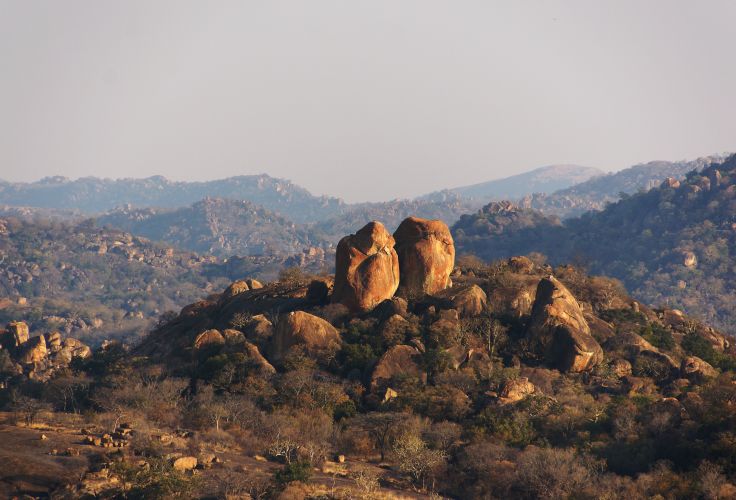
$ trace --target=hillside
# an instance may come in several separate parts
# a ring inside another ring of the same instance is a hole
[[[682,179],[689,172],[693,170],[699,171],[713,163],[719,163],[725,160],[727,156],[713,155],[694,160],[673,162],[667,161],[654,161],[633,166],[614,173],[597,176],[588,180],[554,192],[537,192],[526,196],[519,202],[522,207],[538,210],[546,214],[567,218],[579,216],[588,211],[601,210],[609,203],[619,200],[622,194],[632,194],[659,186],[667,178]]]
[[[120,231],[95,228],[90,221],[73,225],[51,220],[30,222],[12,218],[0,218],[0,322],[16,319],[29,321],[33,329],[58,329],[86,340],[94,339],[101,335],[133,339],[144,332],[163,312],[180,309],[184,305],[207,294],[215,287],[222,286],[223,278],[206,278],[204,270],[217,262],[214,258],[178,251]]]
[[[328,247],[327,242],[314,236],[310,231],[266,209],[246,201],[207,198],[190,206],[176,209],[136,208],[122,208],[107,213],[97,218],[98,224],[116,228],[182,249],[225,257],[258,255],[289,256],[310,247]]]
[[[291,277],[251,290],[241,280],[169,317],[131,351],[110,343],[59,368],[45,364],[49,355],[36,348],[59,339],[51,333],[28,338],[16,322],[0,333],[0,383],[0,412],[0,437],[12,446],[0,448],[0,457],[9,466],[0,471],[0,493],[20,495],[192,498],[400,498],[731,498],[736,492],[736,476],[731,439],[736,433],[731,400],[736,401],[734,348],[721,332],[671,309],[654,310],[628,296],[615,280],[589,276],[570,266],[549,267],[519,256],[490,266],[443,259],[454,254],[451,243],[431,244],[443,227],[413,219],[434,229],[412,240],[398,230],[391,239],[381,224],[371,224],[338,245],[337,275],[312,281]],[[343,294],[364,292],[380,301],[355,312]],[[412,277],[436,287],[430,295],[394,286]],[[409,256],[423,248],[424,270],[409,264]],[[355,271],[371,279],[345,281]],[[401,254],[398,275],[391,255]],[[370,258],[368,267],[353,265]]]
[[[297,222],[310,222],[340,213],[344,204],[340,199],[314,196],[304,189],[286,180],[273,178],[264,174],[234,177],[207,182],[184,182],[172,181],[160,176],[156,176],[143,179],[103,179],[90,177],[73,180],[62,177],[53,177],[30,183],[13,183],[0,181],[0,204],[46,208],[76,210],[89,214],[96,214],[127,205],[139,208],[151,207],[176,208],[187,206],[209,197],[246,200],[283,215]]]
[[[682,181],[670,180],[648,192],[631,195],[601,211],[565,221],[563,225],[556,225],[553,219],[516,207],[515,212],[538,219],[532,224],[521,227],[507,226],[503,232],[491,228],[505,224],[498,214],[481,211],[476,214],[462,217],[452,229],[460,252],[470,253],[487,260],[503,258],[511,254],[543,253],[553,262],[575,261],[584,264],[593,272],[621,279],[635,297],[653,304],[666,304],[707,320],[732,332],[736,330],[736,316],[733,309],[736,304],[736,267],[731,250],[736,243],[736,220],[733,215],[736,209],[736,155],[722,163],[709,165],[701,173],[691,173]]]

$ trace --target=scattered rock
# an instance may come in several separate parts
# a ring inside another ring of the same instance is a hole
[[[446,224],[439,220],[430,220],[413,217],[409,217],[402,222],[394,233],[401,277],[401,286],[405,293],[410,295],[425,294],[435,294],[451,286],[450,275],[454,268],[455,250],[453,239]]]
[[[399,285],[399,261],[394,246],[394,239],[380,222],[373,221],[365,226],[356,233],[342,238],[337,245],[335,279],[332,301],[343,304],[353,311],[364,312],[372,309],[384,300],[393,296]]]

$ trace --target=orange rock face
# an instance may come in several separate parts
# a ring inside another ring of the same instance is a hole
[[[394,248],[394,239],[380,222],[373,221],[354,234],[341,239],[336,250],[336,270],[332,301],[343,304],[356,313],[369,311],[384,300],[392,297],[399,286],[399,263],[397,254]]]
[[[454,243],[448,227],[445,223],[439,220],[430,220],[413,217],[409,217],[402,222],[394,234],[401,275],[401,286],[408,294],[433,294],[451,286],[450,274],[454,268],[455,252]]]

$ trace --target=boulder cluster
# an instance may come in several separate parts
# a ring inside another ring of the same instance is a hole
[[[332,302],[345,304],[352,312],[368,312],[385,300],[390,299],[400,288],[403,295],[411,297],[435,294],[451,286],[450,275],[454,268],[455,252],[453,240],[447,225],[441,221],[409,217],[402,222],[392,236],[380,222],[372,221],[354,234],[344,237],[337,246],[335,279]]]
[[[8,353],[15,375],[24,375],[31,379],[38,380],[47,380],[56,370],[70,365],[75,358],[85,359],[92,354],[89,347],[78,340],[73,338],[63,338],[59,332],[52,332],[32,337],[29,336],[29,326],[24,322],[16,321],[8,324],[4,330],[0,330],[0,350]]]

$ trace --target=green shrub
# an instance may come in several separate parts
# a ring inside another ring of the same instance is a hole
[[[294,481],[307,482],[311,476],[312,471],[312,467],[308,461],[300,461],[296,462],[293,462],[286,465],[281,469],[275,472],[274,477],[277,483],[283,485]]]

